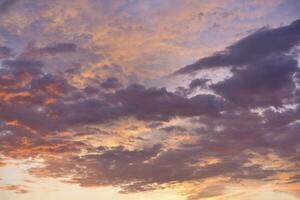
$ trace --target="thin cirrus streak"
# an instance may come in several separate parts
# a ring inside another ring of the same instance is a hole
[[[300,159],[299,155],[300,141],[300,78],[299,59],[300,29],[299,2],[295,0],[249,1],[230,0],[222,1],[173,0],[135,1],[128,0],[120,1],[85,0],[66,1],[0,0],[0,185],[0,197],[5,200],[66,199],[80,200],[92,199],[140,200],[144,199],[175,200],[225,199],[242,200],[281,199],[295,200],[300,198]]]

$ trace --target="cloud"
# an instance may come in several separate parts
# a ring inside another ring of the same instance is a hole
[[[208,77],[191,80],[186,89],[182,83],[178,83],[181,87],[175,91],[170,88],[178,86],[169,82],[169,88],[135,83],[143,76],[147,76],[148,70],[127,67],[138,63],[145,58],[152,63],[154,57],[147,55],[147,50],[158,50],[148,53],[158,55],[160,51],[157,47],[161,47],[163,52],[172,50],[169,45],[159,43],[162,39],[168,43],[175,41],[172,34],[152,36],[152,30],[145,30],[139,26],[143,20],[134,18],[136,24],[130,25],[114,19],[108,24],[119,28],[97,28],[98,33],[94,36],[89,30],[94,24],[84,23],[85,16],[78,21],[77,15],[80,9],[68,8],[66,12],[60,12],[61,16],[47,16],[57,14],[58,8],[44,16],[51,25],[38,20],[22,32],[24,38],[32,39],[34,27],[42,27],[50,31],[51,37],[39,38],[36,43],[29,44],[24,50],[0,46],[1,65],[0,74],[0,162],[2,157],[12,159],[31,159],[42,164],[29,170],[32,175],[40,177],[64,178],[65,182],[78,184],[84,187],[99,186],[118,186],[123,193],[140,192],[171,187],[187,183],[199,183],[222,177],[229,183],[242,184],[250,180],[261,183],[298,183],[299,160],[298,152],[299,146],[299,89],[296,85],[299,81],[298,61],[291,51],[299,42],[299,20],[288,25],[277,28],[263,28],[238,41],[221,52],[201,59],[196,63],[181,70],[177,73],[190,73],[205,69],[228,67],[232,76],[214,83]],[[216,185],[195,192],[188,198],[193,199],[217,196],[227,192],[226,187]],[[180,12],[181,24],[175,28],[175,35],[182,32],[182,24],[191,17],[190,12]],[[164,30],[167,23],[170,27],[175,13],[166,14],[172,19],[165,18],[164,22],[152,22]],[[130,65],[121,66],[110,61],[113,56],[114,61],[119,59]],[[91,40],[104,42],[100,45],[90,45]],[[67,40],[61,40],[61,34],[72,35]],[[123,7],[139,11],[140,6],[132,8],[130,4]],[[18,186],[10,186],[5,189],[20,190]],[[147,15],[137,15],[148,19],[148,10],[144,9]],[[129,32],[131,38],[124,37],[123,32]],[[140,50],[148,43],[154,46]],[[92,14],[85,6],[77,6]],[[107,10],[102,11],[116,13],[115,9]],[[114,142],[114,137],[119,137],[121,141]],[[71,27],[66,24],[77,21]],[[210,94],[202,94],[204,89]],[[155,3],[154,8],[160,10]],[[135,34],[134,30],[142,31]],[[136,55],[140,60],[136,62]],[[154,85],[161,85],[159,81]]]
[[[1,186],[0,189],[5,190],[13,191],[18,194],[24,194],[29,192],[29,191],[25,186],[21,185],[8,185],[6,186]]]
[[[283,101],[292,98],[295,87],[294,81],[292,79],[293,74],[299,71],[297,60],[291,57],[285,56],[272,56],[249,65],[244,69],[238,69],[232,70],[233,74],[231,78],[219,82],[211,86],[212,90],[219,94],[236,105],[253,107],[270,106],[270,105],[277,106],[282,106]]]
[[[17,2],[17,0],[1,0],[0,3],[0,12],[4,12],[8,10],[11,6]]]
[[[292,176],[288,181],[289,184],[294,183],[299,183],[300,181],[300,175],[294,175],[296,176]]]
[[[294,74],[297,79],[297,73],[299,73],[298,62],[295,54],[290,53],[292,49],[298,45],[300,41],[300,21],[296,20],[289,25],[277,28],[270,29],[265,27],[243,38],[227,48],[223,52],[218,52],[211,56],[206,57],[193,64],[183,68],[176,72],[178,74],[192,73],[202,69],[210,69],[224,67],[228,67],[232,75],[216,83],[209,85],[210,90],[237,106],[252,108],[274,106],[278,107],[281,106],[290,99],[294,99],[296,86],[293,78]],[[201,86],[207,82],[206,79],[194,79],[190,84],[190,90],[196,87]]]
[[[4,60],[2,63],[3,66],[6,67],[19,68],[21,70],[25,68],[27,69],[25,70],[33,69],[31,70],[36,69],[36,71],[40,72],[41,71],[37,71],[42,67],[43,67],[43,63],[41,61],[35,60],[28,60],[19,59],[15,60]]]
[[[105,89],[116,89],[122,86],[121,85],[121,84],[117,78],[112,78],[114,77],[110,78],[109,78],[105,80],[105,81],[101,83],[101,87]]]
[[[300,42],[300,20],[297,20],[289,25],[282,27],[271,29],[266,27],[261,29],[238,41],[234,44],[228,47],[224,51],[218,52],[211,56],[205,57],[201,59],[195,63],[187,66],[179,70],[174,74],[185,74],[194,72],[202,69],[206,69],[217,68],[227,66],[232,66],[236,68],[240,68],[245,65],[251,64],[272,55],[282,54],[283,53],[288,52]]]
[[[135,117],[136,119],[148,121],[167,121],[178,116],[179,117],[188,117],[204,115],[217,116],[222,109],[226,106],[226,103],[212,95],[200,95],[190,98],[186,98],[167,91],[165,88],[146,88],[141,85],[130,85],[111,94],[107,94],[102,97],[94,98],[87,98],[66,103],[62,100],[48,106],[48,111],[57,117],[62,122],[66,124],[91,124],[104,123],[123,118],[130,117]]]
[[[210,80],[208,79],[194,79],[189,85],[189,89],[192,90],[199,87],[205,88],[206,87],[206,83]]]
[[[20,56],[25,57],[35,57],[43,55],[55,55],[59,54],[72,53],[76,52],[77,48],[77,45],[73,43],[56,43],[48,46],[42,47],[36,47],[34,43],[30,43],[25,50],[25,52]]]
[[[47,74],[39,78],[35,79],[31,81],[30,86],[32,90],[38,90],[46,92],[49,96],[62,96],[68,93],[74,89],[67,81],[67,80],[62,77],[53,75],[51,74]]]
[[[215,197],[221,195],[225,192],[225,186],[219,185],[215,185],[217,186],[210,186],[203,189],[202,191],[195,195],[190,196],[187,200],[197,200],[202,198],[206,198]]]
[[[192,181],[199,181],[220,176],[227,177],[238,180],[263,180],[276,174],[276,170],[264,169],[259,165],[247,166],[248,160],[246,155],[242,155],[231,157],[231,155],[225,156],[218,156],[218,150],[197,148],[184,148],[163,150],[161,145],[155,145],[155,146],[138,150],[127,150],[121,147],[109,149],[101,148],[101,152],[89,154],[80,157],[73,156],[64,161],[59,159],[53,160],[49,160],[44,167],[39,167],[31,169],[31,174],[43,177],[52,177],[59,178],[67,176],[73,177],[68,182],[79,184],[84,187],[113,185],[122,187],[122,193],[128,193],[159,189],[167,186],[168,184]],[[214,152],[221,161],[214,163],[208,163],[204,160],[209,156],[213,155]],[[71,172],[69,168],[73,169]]]
[[[4,46],[0,46],[0,59],[4,59],[9,58],[12,54],[12,50],[9,48]]]
[[[200,118],[200,122],[206,125],[198,130],[199,140],[192,143],[181,144],[182,146],[174,149],[167,146],[156,145],[151,147],[145,147],[141,149],[129,150],[122,147],[112,148],[99,148],[99,151],[83,156],[73,156],[63,160],[58,159],[45,162],[46,166],[32,169],[31,173],[38,176],[63,177],[67,175],[73,177],[69,182],[79,184],[84,187],[113,185],[120,186],[125,193],[136,192],[158,189],[165,187],[169,184],[181,182],[198,181],[219,177],[226,177],[233,181],[257,180],[266,181],[269,179],[276,179],[276,175],[296,169],[286,167],[286,169],[276,168],[272,162],[272,167],[268,168],[266,162],[260,164],[251,162],[254,153],[261,155],[266,155],[270,152],[274,152],[290,162],[294,162],[295,151],[299,143],[294,132],[288,127],[283,126],[279,129],[273,126],[273,123],[265,123],[263,116],[243,110],[236,110],[223,112],[220,117],[212,120],[208,117]],[[281,131],[285,132],[284,136],[280,135]],[[75,169],[70,173],[69,168]],[[282,137],[278,141],[277,137]],[[215,127],[223,127],[218,129]]]
[[[167,91],[165,88],[151,88],[147,89],[143,86],[139,85],[132,85],[125,89],[116,92],[116,96],[123,105],[126,112],[133,113],[136,117],[140,119],[159,120],[166,120],[176,116],[189,117],[203,115],[217,116],[224,107],[227,104],[213,95],[198,95],[191,98],[186,98]]]

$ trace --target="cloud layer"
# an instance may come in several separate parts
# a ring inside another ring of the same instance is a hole
[[[179,51],[183,57],[188,44],[181,46],[174,41],[187,42],[181,38],[188,36],[192,41],[201,26],[185,33],[180,28],[184,23],[195,19],[180,9],[193,10],[202,6],[205,11],[196,13],[197,19],[207,27],[203,20],[207,18],[229,18],[241,13],[215,11],[217,4],[204,5],[191,1],[194,7],[178,2],[174,6],[150,4],[146,7],[135,1],[104,3],[84,4],[76,0],[72,6],[67,6],[63,16],[54,15],[66,2],[50,7],[51,1],[31,5],[28,0],[27,8],[39,10],[36,14],[41,18],[36,24],[26,17],[22,21],[17,12],[12,14],[23,23],[13,25],[1,17],[15,9],[20,9],[20,15],[28,16],[28,11],[22,1],[0,1],[1,23],[5,25],[0,30],[0,167],[5,166],[10,159],[40,164],[28,167],[27,172],[33,177],[52,178],[83,187],[96,187],[111,186],[119,188],[119,192],[128,194],[173,188],[184,188],[183,196],[188,200],[216,197],[229,198],[231,194],[243,199],[244,192],[234,193],[232,188],[244,188],[243,183],[254,183],[255,187],[271,185],[274,192],[282,191],[297,198],[300,178],[300,134],[300,88],[299,53],[300,31],[300,20],[295,20],[289,24],[274,28],[266,26],[249,33],[227,47],[180,69],[167,78],[157,78],[171,72],[168,67],[157,70],[152,68],[159,54],[167,60],[176,56]],[[21,184],[2,183],[0,178],[0,190],[13,191],[20,194],[32,192],[25,181]],[[120,16],[110,19],[92,13],[93,5],[109,13],[119,11],[122,16],[133,23],[127,26]],[[169,33],[164,28],[176,16],[170,10],[161,20],[147,19],[169,9],[179,13],[176,19],[182,25],[173,27]],[[28,41],[35,30],[41,27],[48,30],[55,35]],[[86,16],[90,16],[97,21],[106,21],[111,27],[101,30],[91,20],[83,26]],[[205,75],[204,71],[221,75],[219,69],[230,72],[219,80]],[[154,46],[145,46],[143,38],[147,38]],[[131,36],[125,41],[123,31]],[[121,51],[118,45],[131,48]],[[157,86],[165,81],[169,82],[164,86]],[[148,29],[141,25],[147,21]],[[152,28],[158,31],[152,36]],[[176,82],[178,77],[186,80]],[[210,30],[219,26],[215,24]],[[53,33],[52,29],[61,31]],[[62,39],[56,41],[54,37]]]

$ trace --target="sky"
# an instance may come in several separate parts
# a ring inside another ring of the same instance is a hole
[[[300,42],[300,0],[294,0],[72,0],[0,0],[0,200],[99,200],[227,200],[300,200]]]

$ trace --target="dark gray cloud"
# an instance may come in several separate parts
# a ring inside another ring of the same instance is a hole
[[[271,125],[275,127],[288,125],[298,119],[300,115],[300,105],[298,104],[293,110],[292,108],[286,109],[287,110],[281,112],[272,110],[273,109],[268,109],[263,112],[264,117],[267,122]]]
[[[158,129],[168,133],[176,132],[183,133],[181,132],[186,132],[187,130],[186,128],[179,126],[169,126],[165,127]]]
[[[121,87],[122,85],[118,79],[113,77],[107,79],[101,83],[101,87],[108,90],[111,89],[116,89]]]
[[[77,45],[73,43],[56,43],[51,45],[43,47],[35,47],[34,44],[29,44],[22,56],[24,57],[44,55],[53,55],[67,53],[72,53],[76,52],[77,48]]]
[[[241,67],[252,63],[269,56],[273,54],[281,54],[290,51],[294,47],[300,42],[300,19],[288,25],[283,27],[277,28],[272,29],[265,27],[242,39],[238,41],[234,44],[226,48],[224,51],[218,52],[211,56],[207,57],[201,59],[195,63],[187,66],[177,71],[176,74],[185,74],[194,72],[198,70],[215,68],[227,66]]]
[[[49,161],[45,167],[32,169],[31,173],[42,176],[49,174],[53,177],[63,177],[69,175],[73,177],[70,182],[79,184],[82,186],[102,186],[111,185],[120,186],[125,193],[158,189],[172,183],[188,181],[198,181],[218,176],[229,177],[232,181],[253,180],[262,180],[266,181],[283,171],[276,169],[266,168],[262,165],[251,163],[252,154],[247,153],[249,152],[256,153],[263,156],[271,152],[277,154],[285,160],[295,162],[299,162],[299,160],[295,160],[296,150],[300,140],[295,131],[299,125],[293,127],[284,125],[274,126],[272,120],[265,121],[265,117],[243,109],[242,110],[226,111],[221,114],[221,116],[212,120],[208,117],[201,117],[199,123],[206,125],[198,130],[199,140],[192,144],[182,144],[180,148],[171,149],[158,145],[152,147],[139,150],[128,150],[121,147],[109,149],[105,148],[101,148],[97,153],[79,157],[75,156],[68,159],[68,161],[63,163],[59,160],[55,160]],[[211,157],[217,158],[219,162],[211,164],[205,162],[206,159]],[[216,193],[200,192],[199,195],[214,195],[218,195]],[[298,119],[298,115],[294,115],[293,120],[290,120],[290,125]],[[70,173],[69,167],[76,169]],[[286,171],[295,170],[286,168]],[[201,167],[196,164],[202,163]]]
[[[238,41],[221,52],[218,52],[211,56],[206,57],[191,65],[183,68],[176,72],[178,74],[194,72],[198,70],[222,67],[229,67],[232,73],[232,76],[215,84],[209,85],[209,88],[235,106],[252,108],[274,106],[278,107],[283,105],[283,103],[295,98],[295,94],[296,86],[293,77],[297,80],[299,71],[297,58],[295,54],[289,54],[291,50],[299,44],[300,40],[300,21],[298,20],[289,25],[273,29],[267,28],[261,29]],[[205,79],[195,79],[190,83],[189,90],[198,87],[207,88]]]
[[[244,69],[236,69],[232,70],[233,76],[230,78],[212,85],[211,87],[215,92],[231,102],[239,106],[261,107],[262,106],[281,106],[284,100],[292,98],[295,87],[294,81],[292,79],[293,74],[299,70],[297,61],[291,57],[285,56],[272,56],[249,65]]]
[[[206,87],[206,83],[210,80],[208,79],[194,79],[194,81],[193,79],[189,85],[189,89],[192,90],[199,87],[201,88],[205,88]]]
[[[70,85],[67,81],[67,80],[62,77],[53,75],[51,74],[46,74],[40,78],[37,78],[35,79],[30,82],[30,88],[33,90],[47,91],[49,95],[60,96],[60,95],[64,95],[75,89],[75,88]]]
[[[49,106],[49,111],[59,118],[63,122],[67,124],[90,124],[103,123],[125,117],[134,117],[140,120],[151,121],[167,121],[175,117],[188,117],[204,115],[215,117],[217,117],[219,113],[226,106],[225,102],[212,95],[200,95],[190,98],[183,97],[167,91],[165,88],[146,88],[141,85],[132,85],[128,87],[118,90],[114,93],[107,94],[102,97],[94,98],[87,98],[67,103],[60,101]]]
[[[19,0],[0,0],[0,12],[4,12],[8,10],[11,6],[17,2]]]
[[[124,110],[130,113],[134,113],[135,116],[140,119],[157,120],[167,120],[176,116],[189,117],[203,115],[217,116],[222,109],[226,106],[226,103],[213,95],[198,95],[191,98],[186,98],[167,91],[165,88],[150,88],[146,89],[144,86],[138,85],[132,85],[127,88],[117,91],[116,94],[117,100],[121,102],[124,106]]]
[[[0,105],[1,106],[1,110],[0,119],[3,121],[8,122],[16,120],[19,124],[38,132],[40,134],[47,133],[47,131],[55,131],[62,130],[63,125],[59,122],[58,122],[52,117],[51,117],[44,112],[39,112],[39,111],[36,107],[32,106],[25,105],[17,106],[16,104],[6,103],[1,102]]]
[[[209,144],[215,148],[205,149],[199,145],[203,144],[198,142],[198,146],[175,149],[164,150],[162,146],[158,145],[140,150],[127,150],[121,147],[110,149],[101,148],[101,152],[94,154],[78,157],[70,157],[67,161],[62,163],[60,160],[54,160],[47,162],[45,167],[31,169],[31,173],[38,176],[44,176],[50,174],[50,176],[58,178],[68,176],[74,177],[69,181],[86,187],[93,186],[100,186],[113,185],[121,187],[123,193],[134,192],[138,192],[163,188],[167,184],[188,181],[198,181],[213,177],[224,176],[228,176],[235,180],[243,180],[247,179],[264,180],[276,174],[275,170],[264,169],[259,165],[253,165],[245,166],[249,161],[247,155],[237,151],[235,154],[221,153],[218,148],[219,144]],[[205,164],[205,158],[214,155],[219,157],[219,162],[211,164]],[[204,163],[201,167],[195,163]],[[70,171],[70,167],[75,170]]]
[[[43,63],[42,61],[34,60],[18,59],[16,60],[7,60],[3,61],[2,65],[6,67],[23,68],[39,68],[43,67]]]
[[[48,46],[40,49],[41,52],[46,53],[53,54],[60,53],[75,52],[77,47],[77,45],[73,43],[58,43],[51,46]]]
[[[12,50],[9,48],[4,46],[0,46],[0,59],[5,59],[10,57],[11,55],[12,57]]]

